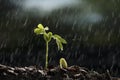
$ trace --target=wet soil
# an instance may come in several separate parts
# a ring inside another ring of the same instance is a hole
[[[58,67],[49,67],[48,69],[44,69],[41,67],[32,66],[26,67],[12,67],[4,65],[1,65],[0,63],[0,80],[120,80],[120,78],[112,77],[107,69],[105,73],[101,73],[101,74],[95,71],[88,70],[88,69],[83,67],[77,66],[71,66],[65,69],[61,69],[58,65]]]

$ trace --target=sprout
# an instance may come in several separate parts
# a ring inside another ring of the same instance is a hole
[[[38,27],[34,29],[34,33],[37,35],[43,35],[43,37],[46,43],[46,59],[45,68],[49,67],[48,66],[48,45],[52,38],[56,40],[56,43],[58,47],[58,50],[63,50],[63,44],[66,44],[68,42],[60,36],[56,34],[52,35],[54,34],[51,32],[47,32],[49,33],[45,32],[49,30],[49,28],[47,27],[43,28],[45,27],[41,24],[38,24]]]
[[[63,68],[67,68],[68,66],[66,60],[63,58],[61,58],[59,62],[60,64],[60,68],[62,69]]]

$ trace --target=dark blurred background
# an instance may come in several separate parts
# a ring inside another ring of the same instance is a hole
[[[42,38],[41,36],[36,36],[33,32],[34,28],[36,28],[39,23],[43,24],[44,26],[48,26],[53,33],[56,33],[60,35],[68,41],[67,45],[64,45],[64,49],[63,51],[59,51],[57,50],[57,46],[54,40],[49,44],[49,65],[53,65],[55,66],[59,65],[59,58],[64,57],[67,61],[70,67],[72,65],[77,65],[91,69],[96,70],[100,72],[104,72],[105,70],[109,69],[112,75],[116,76],[120,76],[120,21],[120,0],[0,0],[0,63],[3,64],[11,66],[29,66],[31,65],[44,66],[45,60],[45,42]]]

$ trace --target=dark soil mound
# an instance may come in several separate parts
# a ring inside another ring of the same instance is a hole
[[[91,71],[85,68],[84,68],[77,66],[72,66],[65,69],[61,69],[58,67],[50,68],[49,66],[48,70],[45,70],[39,67],[34,66],[26,67],[13,67],[2,65],[0,65],[0,80],[120,80],[120,78],[116,78],[112,77],[111,76],[109,72],[110,71],[106,71],[106,73],[101,74],[95,71]]]

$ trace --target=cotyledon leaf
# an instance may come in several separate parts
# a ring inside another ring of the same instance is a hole
[[[68,42],[60,36],[56,34],[54,34],[55,40],[56,38],[59,39],[60,42],[64,44],[66,44]]]

